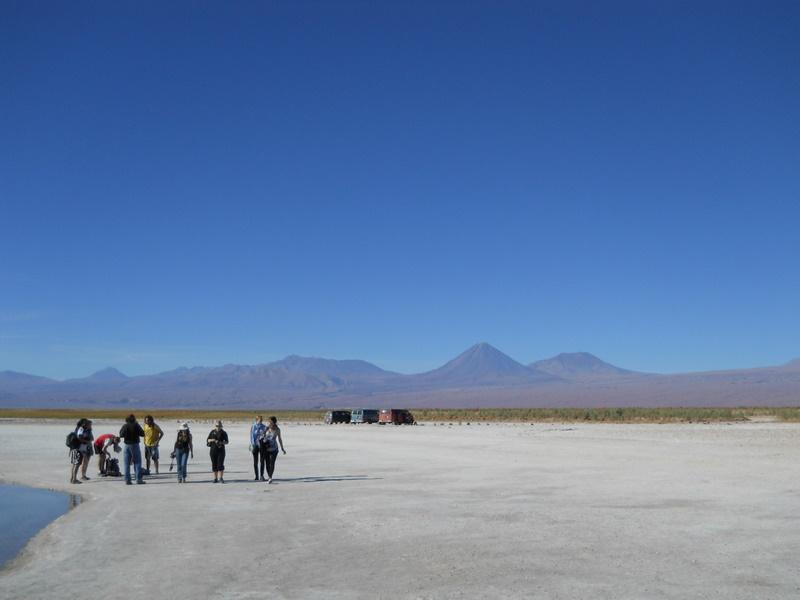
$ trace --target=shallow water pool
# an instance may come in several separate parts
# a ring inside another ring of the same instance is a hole
[[[29,540],[39,531],[55,519],[80,503],[80,496],[65,493],[19,486],[0,484],[0,569],[16,556]]]

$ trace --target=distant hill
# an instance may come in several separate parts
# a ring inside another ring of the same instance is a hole
[[[786,370],[795,371],[800,371],[800,358],[791,361],[785,364],[782,368]]]
[[[0,407],[113,407],[262,408],[307,409],[344,406],[473,407],[720,406],[800,406],[800,358],[775,367],[663,375],[638,373],[612,365],[587,352],[566,353],[524,365],[487,343],[476,344],[438,368],[424,373],[407,375],[386,371],[364,360],[340,360],[292,355],[267,364],[180,368],[156,374],[130,377],[111,366],[84,378],[59,381],[12,371],[0,371]]]
[[[264,365],[269,368],[282,368],[292,371],[321,374],[330,374],[344,377],[351,376],[395,376],[399,374],[386,371],[368,362],[361,360],[338,360],[290,355],[281,360]]]
[[[587,352],[575,352],[573,353],[562,353],[548,359],[541,360],[531,363],[529,367],[563,379],[572,380],[581,380],[633,375],[637,373],[610,364]]]
[[[57,382],[55,380],[44,377],[8,370],[0,372],[0,386],[18,386],[39,385]]]

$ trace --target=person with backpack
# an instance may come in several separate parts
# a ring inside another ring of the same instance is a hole
[[[214,483],[225,483],[223,477],[224,471],[225,447],[228,443],[228,436],[222,427],[222,421],[218,420],[214,429],[209,434],[207,438],[207,445],[210,449],[210,456],[212,464],[212,469],[214,473]]]
[[[120,436],[124,441],[124,461],[125,465],[124,472],[126,485],[131,485],[131,462],[133,462],[137,485],[146,483],[142,478],[141,467],[141,458],[140,439],[144,436],[144,432],[140,424],[138,423],[134,414],[130,414],[126,419],[125,423],[120,430]]]
[[[269,424],[262,438],[262,442],[267,452],[267,474],[268,476],[267,483],[272,483],[275,464],[279,449],[279,446],[284,455],[286,454],[283,444],[281,435],[281,431],[277,424],[277,418],[274,416],[269,416]]]
[[[98,470],[100,476],[106,476],[106,461],[112,459],[108,448],[113,447],[114,453],[119,453],[121,450],[120,443],[121,439],[113,434],[108,433],[100,436],[93,441],[94,452],[98,457]]]
[[[81,439],[79,436],[79,430],[83,435],[83,428],[88,420],[82,417],[77,423],[75,429],[67,436],[66,443],[69,449],[70,465],[70,484],[81,484],[77,477],[78,471],[84,458],[84,454],[80,451],[81,443]]]
[[[250,443],[249,447],[253,457],[253,464],[255,481],[259,481],[259,462],[260,464],[260,480],[265,481],[264,475],[266,460],[266,449],[261,442],[264,434],[266,430],[266,426],[263,422],[263,417],[259,414],[251,428],[250,435]]]
[[[144,422],[144,439],[145,449],[146,473],[150,475],[150,464],[152,459],[155,469],[155,473],[159,474],[159,443],[164,434],[161,428],[156,424],[152,415],[146,415]]]
[[[187,423],[183,423],[177,432],[177,436],[171,457],[176,459],[177,465],[177,471],[178,483],[185,483],[187,478],[187,463],[190,456],[193,458],[193,451],[192,436],[189,427]]]
[[[84,482],[90,479],[87,475],[87,470],[90,462],[90,458],[93,454],[93,443],[94,438],[92,430],[92,421],[88,419],[83,419],[83,425],[78,427],[76,434],[80,444],[78,449],[82,456],[80,464],[81,478]]]

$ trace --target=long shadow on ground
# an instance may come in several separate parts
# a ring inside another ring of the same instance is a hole
[[[326,482],[349,481],[380,480],[383,477],[372,477],[365,475],[334,475],[332,476],[311,476],[292,478],[277,478],[273,480],[273,483],[309,483]]]

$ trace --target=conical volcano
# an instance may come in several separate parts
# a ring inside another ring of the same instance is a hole
[[[119,381],[128,379],[128,376],[115,368],[111,367],[107,367],[94,373],[85,379],[87,379],[94,381]]]
[[[438,369],[419,375],[420,380],[443,387],[473,385],[489,386],[496,385],[512,385],[544,381],[557,378],[528,367],[516,361],[487,343],[483,342],[472,346],[461,354]]]

